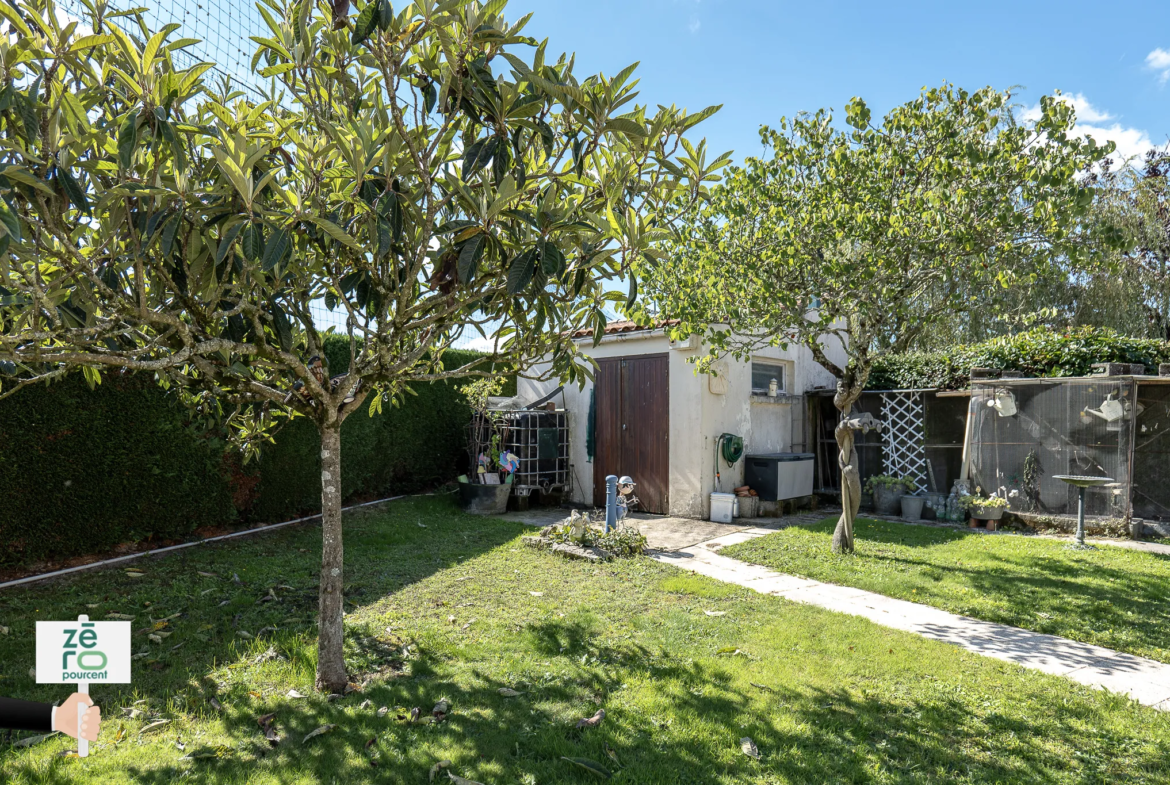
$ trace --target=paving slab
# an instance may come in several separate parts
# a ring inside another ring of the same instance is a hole
[[[740,519],[728,524],[671,516],[650,515],[643,513],[634,513],[620,524],[636,528],[646,536],[650,548],[655,550],[676,551],[701,543],[760,526],[760,519]],[[522,512],[510,512],[498,517],[538,528],[562,522],[569,516],[570,510],[563,508],[535,508]]]
[[[876,623],[951,644],[972,652],[1050,674],[1062,676],[1086,685],[1125,694],[1142,704],[1170,712],[1170,665],[1067,639],[957,615],[935,608],[858,589],[780,573],[758,565],[748,564],[717,553],[723,547],[772,533],[776,529],[758,524],[752,527],[719,534],[714,538],[672,552],[662,551],[651,554],[655,560],[764,593],[868,619]]]

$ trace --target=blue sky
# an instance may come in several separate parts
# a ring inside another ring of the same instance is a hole
[[[576,51],[579,76],[600,71],[613,74],[632,61],[640,61],[640,102],[676,104],[695,110],[711,104],[725,104],[722,111],[697,129],[716,152],[734,148],[736,160],[760,152],[758,126],[801,111],[831,106],[839,111],[852,96],[863,96],[877,115],[915,96],[921,87],[948,81],[967,88],[1023,86],[1019,101],[1030,107],[1056,88],[1074,97],[1082,125],[1096,137],[1114,138],[1122,151],[1139,151],[1151,143],[1165,145],[1170,134],[1170,2],[1091,2],[869,2],[761,0],[510,0],[506,14],[510,20],[534,11],[527,33],[539,38],[549,37],[549,51]]]

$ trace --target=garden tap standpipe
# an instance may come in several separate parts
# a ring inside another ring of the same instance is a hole
[[[606,511],[604,529],[605,533],[608,533],[616,528],[617,514],[617,488],[618,480],[617,476],[611,474],[606,477]]]

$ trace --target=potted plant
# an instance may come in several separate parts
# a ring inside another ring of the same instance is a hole
[[[914,492],[917,488],[916,483],[910,478],[887,475],[873,475],[867,481],[865,487],[866,492],[872,496],[876,513],[894,515],[901,512],[901,499],[903,495]]]
[[[926,500],[924,496],[919,496],[909,493],[901,496],[900,501],[901,513],[902,517],[911,520],[922,520],[924,504]]]
[[[461,504],[466,511],[477,514],[501,514],[506,511],[508,499],[512,488],[512,478],[518,464],[516,456],[501,447],[507,439],[507,426],[500,414],[489,409],[490,398],[500,392],[503,382],[501,378],[483,378],[465,385],[462,391],[472,411],[471,422],[468,427],[468,451],[471,463],[469,474],[459,476],[459,488]]]
[[[963,496],[962,500],[965,505],[971,518],[975,520],[994,521],[1000,520],[1008,504],[1007,500],[996,495],[986,496],[979,495],[979,488],[976,495]]]

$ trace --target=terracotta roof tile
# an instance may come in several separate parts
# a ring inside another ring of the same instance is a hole
[[[609,321],[604,330],[604,334],[630,333],[653,330],[678,324],[679,320],[675,319],[657,320],[652,326],[641,326],[631,320]],[[575,332],[571,335],[575,338],[592,336],[594,331],[590,329],[582,329]]]

